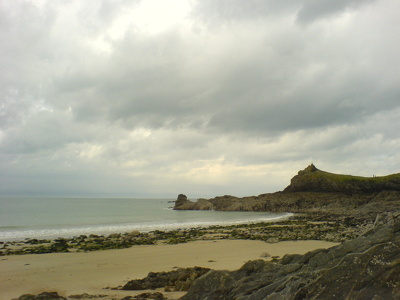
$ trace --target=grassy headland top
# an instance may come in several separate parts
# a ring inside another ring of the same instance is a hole
[[[377,176],[367,177],[348,175],[330,173],[318,169],[312,164],[303,170],[299,171],[297,175],[292,178],[291,183],[283,192],[334,192],[357,193],[364,193],[379,192],[385,190],[393,190],[400,191],[400,173],[383,176]]]

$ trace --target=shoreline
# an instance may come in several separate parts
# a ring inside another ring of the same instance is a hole
[[[67,252],[86,252],[115,249],[121,249],[139,245],[174,244],[184,243],[201,240],[234,240],[239,239],[263,241],[269,243],[274,243],[282,241],[309,240],[322,240],[334,242],[341,242],[356,237],[369,228],[371,224],[364,220],[364,223],[357,219],[351,220],[347,217],[345,222],[340,218],[333,215],[315,216],[299,214],[289,214],[285,219],[273,220],[266,222],[252,222],[229,225],[212,225],[205,227],[195,227],[170,230],[155,230],[148,232],[142,232],[135,230],[131,232],[119,233],[113,233],[109,235],[99,235],[95,234],[75,236],[71,238],[42,239],[32,238],[16,241],[0,242],[0,257],[11,255],[41,254]]]
[[[10,231],[9,234],[17,234],[21,237],[4,237],[0,238],[0,242],[21,242],[28,239],[42,239],[53,240],[59,238],[71,239],[72,238],[81,235],[100,235],[121,234],[132,231],[139,231],[145,233],[156,231],[161,229],[170,231],[179,229],[186,230],[193,228],[203,228],[213,226],[226,226],[264,222],[275,222],[287,220],[295,214],[288,212],[282,212],[281,216],[265,218],[257,218],[238,221],[202,222],[197,222],[181,224],[166,224],[144,225],[109,225],[89,226],[85,226],[73,228],[64,228],[56,229],[52,228],[35,230],[31,229],[23,230],[14,232]],[[274,214],[274,212],[264,212],[266,213],[270,213]]]
[[[254,222],[231,225],[212,225],[205,227],[199,227],[169,230],[156,230],[148,232],[141,232],[136,230],[126,233],[114,233],[106,236],[93,234],[76,236],[71,238],[39,239],[34,238],[17,241],[0,242],[0,256],[17,255],[74,252],[87,252],[104,250],[129,248],[133,246],[142,245],[171,244],[178,244],[201,240],[258,240],[270,243],[285,241],[306,240],[321,240],[333,242],[342,242],[357,237],[373,225],[367,220],[346,217],[346,219],[333,215],[313,215],[292,214],[288,219],[265,222]]]

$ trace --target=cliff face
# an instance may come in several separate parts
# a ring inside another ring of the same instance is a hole
[[[400,210],[400,173],[382,177],[360,177],[348,175],[341,175],[325,172],[317,169],[314,165],[310,165],[292,178],[291,183],[283,192],[272,193],[240,198],[228,195],[217,197],[210,199],[200,199],[195,202],[187,200],[186,195],[184,201],[178,197],[174,209],[179,210],[210,210],[233,211],[259,211],[282,212],[325,212],[342,214],[351,213],[357,210],[357,213],[374,214],[381,212]]]

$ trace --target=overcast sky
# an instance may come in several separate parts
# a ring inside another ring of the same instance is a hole
[[[190,198],[223,195],[255,195],[284,189],[296,173],[312,162],[320,169],[331,172],[367,176],[400,173],[400,0],[137,0],[26,0],[0,1],[0,195],[139,196],[176,196],[182,192]]]

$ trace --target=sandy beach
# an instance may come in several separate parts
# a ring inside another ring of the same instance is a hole
[[[249,260],[259,259],[267,252],[271,257],[294,253],[301,254],[319,248],[328,248],[337,244],[323,241],[290,241],[271,244],[260,241],[244,240],[220,240],[216,241],[198,241],[174,245],[163,244],[159,245],[135,246],[127,249],[98,251],[85,253],[59,253],[13,256],[4,256],[0,258],[0,299],[11,299],[27,293],[38,294],[44,291],[56,291],[65,296],[82,293],[115,295],[120,298],[127,295],[135,295],[141,292],[129,291],[117,291],[104,288],[121,286],[131,279],[143,278],[150,272],[170,271],[177,267],[187,267],[200,266],[215,269],[234,270],[239,268]],[[168,298],[178,298],[183,293],[170,293]]]

